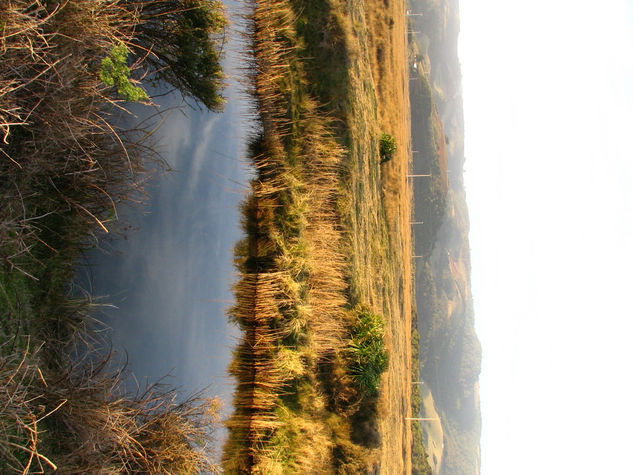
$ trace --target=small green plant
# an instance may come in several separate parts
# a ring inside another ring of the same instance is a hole
[[[396,142],[394,137],[386,133],[382,133],[380,140],[380,145],[379,150],[380,152],[381,164],[386,162],[392,159],[394,154],[396,150]]]
[[[384,341],[384,322],[382,316],[371,313],[367,308],[359,307],[356,311],[358,320],[352,329],[350,340],[348,344],[347,354],[349,362],[349,372],[357,387],[364,393],[371,396],[377,395],[382,373],[387,369],[388,357]]]
[[[106,86],[113,86],[117,88],[117,92],[127,101],[132,102],[136,102],[148,99],[146,92],[141,88],[133,85],[129,79],[130,71],[127,62],[129,51],[125,44],[121,43],[112,47],[109,56],[103,59],[101,63],[101,68],[99,72],[99,77]]]

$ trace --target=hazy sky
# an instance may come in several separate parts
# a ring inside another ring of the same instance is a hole
[[[212,393],[219,394],[229,402],[232,386],[224,373],[238,332],[228,324],[224,311],[233,299],[231,285],[235,278],[232,263],[232,248],[241,235],[239,206],[246,188],[235,183],[247,183],[248,167],[244,159],[244,130],[240,104],[230,88],[231,99],[222,115],[190,109],[171,113],[159,132],[161,153],[175,170],[150,181],[146,188],[151,198],[147,207],[125,211],[122,216],[136,228],[123,239],[112,242],[113,254],[92,253],[93,294],[109,296],[105,301],[117,306],[106,313],[106,322],[112,327],[114,344],[128,352],[130,367],[141,381],[153,381],[168,373],[174,375],[170,382],[182,387],[184,393],[198,390],[210,384]],[[180,99],[171,95],[165,102],[174,104]]]
[[[633,261],[633,1],[622,0],[589,1],[569,0],[539,0],[528,2],[501,0],[462,0],[460,45],[466,120],[466,185],[471,219],[472,279],[478,333],[484,350],[481,390],[483,424],[482,475],[563,474],[632,474],[629,454],[633,429],[632,376],[633,348],[631,292]]]

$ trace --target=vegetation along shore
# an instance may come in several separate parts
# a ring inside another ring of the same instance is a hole
[[[87,328],[95,310],[88,296],[81,295],[73,286],[74,269],[85,249],[92,247],[100,234],[121,232],[116,213],[122,203],[142,200],[145,169],[160,163],[148,140],[152,130],[125,130],[118,125],[131,101],[152,106],[142,82],[163,83],[180,90],[183,95],[215,110],[222,107],[219,45],[226,23],[220,3],[197,0],[68,0],[1,0],[0,5],[0,290],[0,473],[194,473],[216,469],[207,447],[217,408],[216,402],[195,396],[183,402],[172,388],[156,385],[129,396],[123,390],[124,369],[108,363],[107,344]]]

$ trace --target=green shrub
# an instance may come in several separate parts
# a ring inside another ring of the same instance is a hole
[[[396,150],[396,142],[394,137],[386,133],[382,133],[380,140],[380,153],[381,163],[384,163],[392,159],[394,154]]]
[[[347,351],[349,372],[355,384],[362,393],[371,396],[377,395],[382,373],[387,369],[388,357],[384,341],[384,319],[379,315],[371,313],[368,309],[360,307],[356,311],[358,320],[352,329]]]
[[[117,88],[117,91],[126,101],[135,102],[149,98],[146,93],[142,88],[134,86],[129,80],[130,71],[127,62],[129,51],[125,44],[121,43],[112,47],[109,56],[102,60],[99,73],[99,77],[106,86],[113,86]]]

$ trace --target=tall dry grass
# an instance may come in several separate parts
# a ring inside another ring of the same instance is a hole
[[[242,340],[235,352],[231,370],[237,381],[234,403],[235,411],[227,423],[229,435],[223,454],[223,468],[228,473],[330,473],[343,466],[335,458],[341,443],[356,448],[356,453],[365,453],[350,441],[351,427],[333,422],[330,411],[338,409],[327,402],[333,398],[323,393],[333,389],[334,385],[323,385],[319,368],[324,362],[333,361],[345,346],[352,320],[347,310],[347,260],[343,252],[344,232],[339,211],[340,189],[346,151],[337,141],[331,119],[310,95],[303,64],[307,59],[302,57],[296,26],[299,14],[288,0],[265,0],[251,3],[247,36],[252,54],[249,89],[254,99],[261,129],[252,144],[252,161],[258,176],[252,181],[252,193],[243,206],[245,240],[236,247],[236,265],[241,277],[235,287],[236,305],[230,314],[242,329]],[[350,403],[357,397],[352,389],[346,397]],[[341,377],[350,387],[351,380]]]
[[[132,396],[124,393],[122,383],[124,372],[108,370],[108,357],[92,362],[87,361],[50,381],[42,393],[48,404],[57,404],[58,409],[47,418],[47,426],[57,433],[67,432],[67,436],[50,442],[60,472],[69,474],[100,473],[106,474],[167,473],[182,474],[217,473],[218,469],[213,460],[214,429],[217,425],[219,404],[216,399],[206,399],[200,394],[181,400],[173,388],[156,384]]]
[[[27,345],[19,351],[7,351],[0,358],[0,471],[7,474],[46,473],[77,474],[94,473],[104,474],[169,473],[188,474],[201,473],[217,473],[219,469],[214,460],[214,432],[219,420],[219,403],[217,399],[204,398],[202,393],[182,399],[173,388],[156,384],[135,395],[126,394],[123,387],[124,370],[111,370],[108,357],[91,356],[79,363],[69,363],[64,373],[50,373],[38,349]]]
[[[201,394],[180,400],[175,390],[161,385],[154,385],[133,396],[125,395],[122,384],[123,370],[108,370],[108,358],[100,358],[93,362],[85,361],[78,365],[68,365],[69,370],[61,374],[48,374],[38,351],[30,351],[27,346],[22,353],[12,352],[0,359],[0,470],[7,474],[45,473],[78,474],[94,473],[105,474],[170,473],[187,474],[219,472],[213,457],[214,429],[217,425],[219,404],[216,399],[205,399]]]
[[[26,264],[52,255],[62,255],[90,230],[97,229],[107,232],[119,202],[134,189],[138,172],[142,169],[139,156],[146,150],[142,143],[125,136],[124,131],[114,126],[112,115],[124,110],[121,103],[96,75],[100,62],[115,44],[131,41],[135,24],[134,14],[121,7],[117,0],[101,1],[46,2],[34,0],[4,1],[0,1],[0,58],[0,131],[2,135],[0,170],[3,179],[0,185],[0,198],[5,204],[0,211],[0,236],[3,261],[12,269],[16,269],[34,279],[42,280],[41,266]],[[71,222],[79,230],[68,240]]]

